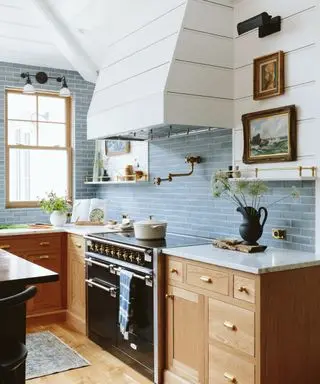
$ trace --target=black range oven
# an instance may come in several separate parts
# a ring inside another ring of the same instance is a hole
[[[118,245],[101,243],[87,238],[87,248],[85,260],[86,264],[87,308],[87,317],[88,337],[104,348],[153,381],[154,377],[154,303],[152,250],[148,255],[147,250],[135,248],[128,249]],[[119,315],[119,273],[123,269],[133,272],[131,288],[131,300],[132,316],[128,334],[126,338],[120,332],[118,319]]]
[[[169,248],[210,243],[211,240],[189,236],[173,234],[167,234],[166,240],[144,241],[137,240],[132,233],[99,233],[86,236],[86,251],[85,255],[86,267],[87,313],[87,330],[89,338],[148,378],[154,383],[160,383],[163,367],[159,365],[163,360],[163,349],[164,331],[161,319],[161,312],[164,284],[164,274],[160,272],[165,264],[161,256],[163,248]],[[121,270],[127,270],[133,272],[133,277],[131,285],[131,298],[132,316],[130,320],[129,332],[126,338],[120,333],[118,320],[119,310],[119,275]]]

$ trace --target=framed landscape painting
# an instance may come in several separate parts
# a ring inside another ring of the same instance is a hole
[[[130,141],[124,140],[106,140],[105,143],[105,152],[107,156],[117,156],[129,153],[130,151]]]
[[[284,94],[285,88],[284,54],[283,50],[273,54],[257,58],[254,61],[254,100],[259,100],[277,96]]]
[[[289,161],[295,161],[297,156],[297,126],[296,109],[295,105],[292,105],[284,107],[262,111],[246,114],[242,116],[244,139],[244,145],[243,162],[247,164],[254,163],[280,162]]]

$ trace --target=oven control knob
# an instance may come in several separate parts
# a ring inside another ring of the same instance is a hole
[[[139,266],[140,265],[143,259],[142,258],[140,254],[138,254],[138,256],[136,258],[136,262]]]
[[[116,252],[115,248],[111,248],[111,251],[110,252],[111,256],[115,256]]]
[[[132,263],[134,260],[134,255],[135,254],[131,253],[129,255],[129,259]]]
[[[106,245],[104,249],[104,254],[107,256],[110,252],[110,247]]]
[[[95,243],[94,248],[95,252],[98,252],[99,251],[99,247],[100,248],[98,243]]]
[[[104,254],[105,247],[103,246],[105,245],[101,245],[100,248],[100,253],[103,254]]]
[[[122,256],[123,258],[123,260],[127,261],[129,256],[127,252],[125,251],[124,251]]]
[[[122,256],[122,253],[120,249],[118,249],[116,253],[116,255],[120,260]]]

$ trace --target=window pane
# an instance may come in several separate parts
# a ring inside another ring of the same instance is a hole
[[[27,95],[9,92],[7,95],[8,97],[8,119],[12,119],[31,120],[33,121],[37,119],[36,114],[36,95]]]
[[[38,108],[39,108],[38,112],[39,116],[38,117],[39,121],[62,122],[63,124],[66,120],[66,102],[64,98],[40,96],[38,98]]]
[[[68,183],[67,166],[67,152],[60,150],[54,150],[14,149],[11,148],[9,154],[10,167],[9,169],[10,191],[10,201],[35,201],[39,198],[44,197],[47,192],[53,191],[60,196],[65,196]]]
[[[37,145],[36,132],[36,123],[28,122],[12,121],[8,121],[8,145],[16,145],[20,144],[27,145]]]
[[[42,146],[58,146],[65,147],[66,145],[66,128],[64,124],[39,123],[39,145]]]

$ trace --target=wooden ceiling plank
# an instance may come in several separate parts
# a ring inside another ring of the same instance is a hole
[[[92,82],[96,82],[98,69],[95,64],[84,50],[65,24],[63,22],[57,13],[51,7],[47,0],[31,0],[45,18],[50,29],[56,46],[72,65],[81,75],[86,80]]]

